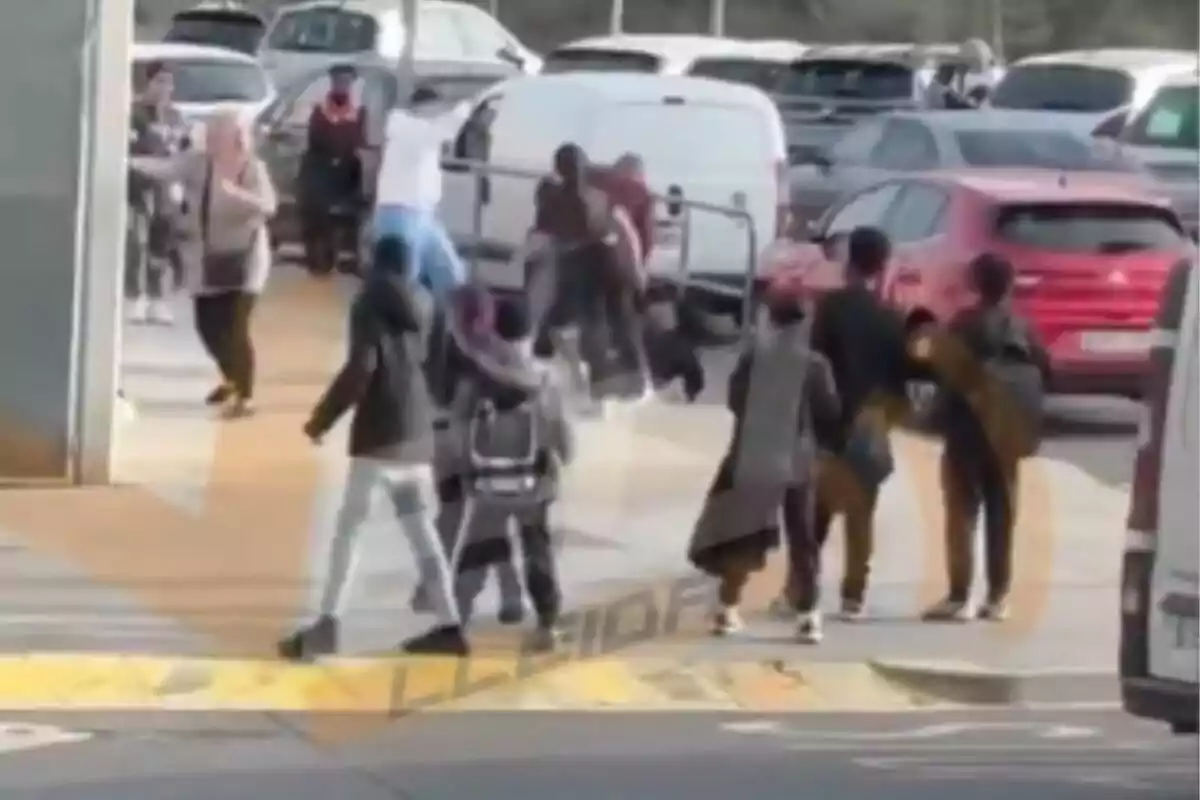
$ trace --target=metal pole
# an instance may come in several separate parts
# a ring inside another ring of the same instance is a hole
[[[715,37],[724,37],[726,26],[726,0],[711,0],[710,5],[710,34]]]
[[[622,33],[624,26],[624,0],[611,0],[609,32],[614,36]]]
[[[404,23],[404,45],[397,64],[398,103],[402,107],[408,108],[413,93],[416,87],[416,50],[419,32],[419,0],[399,0],[402,19]]]
[[[990,0],[991,32],[993,55],[1002,63],[1006,63],[1004,37],[1004,7],[1003,0]]]

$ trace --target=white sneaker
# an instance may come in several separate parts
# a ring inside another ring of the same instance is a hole
[[[128,310],[128,318],[130,322],[138,324],[144,323],[148,321],[149,309],[149,304],[145,298],[139,297],[130,302]]]
[[[954,600],[947,597],[922,612],[921,619],[927,622],[966,622],[972,619],[973,613],[969,602]]]
[[[147,306],[146,317],[149,322],[162,325],[170,325],[174,323],[174,317],[169,305],[162,299],[150,301]]]
[[[851,623],[861,622],[866,617],[866,610],[863,602],[843,599],[838,614],[838,619],[844,622]]]
[[[799,643],[812,645],[819,644],[823,639],[822,619],[819,612],[810,612],[805,614],[801,614],[796,629],[796,638]]]
[[[713,636],[722,637],[729,636],[743,630],[745,625],[737,608],[720,608],[713,616],[711,630]]]

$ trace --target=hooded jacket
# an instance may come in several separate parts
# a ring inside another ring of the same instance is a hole
[[[372,269],[350,309],[348,353],[344,365],[312,412],[311,426],[317,434],[331,429],[346,411],[353,409],[348,452],[353,457],[368,457],[413,464],[429,464],[433,457],[433,409],[422,367],[425,347],[424,337],[429,321],[430,310],[405,276]]]
[[[538,500],[553,500],[557,495],[561,468],[572,460],[575,448],[572,428],[567,418],[561,393],[550,377],[522,347],[501,341],[499,346],[477,354],[473,369],[459,380],[451,408],[449,422],[455,445],[454,469],[460,476],[469,477],[468,436],[469,424],[480,400],[490,400],[498,411],[503,412],[530,401],[534,402],[542,437],[542,452],[539,456],[539,472],[542,479],[537,491]]]

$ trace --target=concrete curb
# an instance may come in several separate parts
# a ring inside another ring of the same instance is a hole
[[[1114,668],[1071,668],[1036,670],[1002,670],[966,662],[887,660],[874,660],[869,665],[879,676],[903,690],[915,692],[938,701],[959,705],[1019,705],[1049,703],[1094,703],[1115,702],[1120,698],[1119,681]]]

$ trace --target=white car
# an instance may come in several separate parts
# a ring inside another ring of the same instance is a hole
[[[198,144],[198,132],[203,122],[218,110],[233,109],[248,127],[275,98],[275,88],[255,58],[228,49],[183,43],[135,43],[132,48],[132,85],[135,96],[145,86],[147,66],[154,63],[164,64],[174,76],[174,104],[193,129]]]
[[[1185,227],[1195,236],[1200,224],[1200,189],[1196,177],[1200,169],[1200,78],[1194,71],[1190,76],[1170,80],[1163,84],[1151,100],[1125,124],[1118,140],[1122,149],[1142,164],[1154,175],[1170,198]]]
[[[1028,57],[1011,65],[992,93],[989,103],[994,108],[1058,113],[1091,131],[1108,119],[1113,112],[1128,107],[1135,113],[1149,101],[1166,80],[1195,72],[1198,55],[1194,52],[1157,49],[1108,48],[1104,49],[1051,53]]]
[[[1195,264],[1182,261],[1174,270],[1163,291],[1147,377],[1147,403],[1139,434],[1127,527],[1120,596],[1121,631],[1118,660],[1124,708],[1133,715],[1169,723],[1177,734],[1197,733],[1198,666],[1200,629],[1200,542],[1196,520],[1196,493],[1200,475],[1200,431],[1197,380],[1200,358],[1200,291]]]
[[[263,38],[258,54],[266,70],[281,85],[312,69],[347,61],[358,64],[375,62],[395,70],[405,47],[405,29],[401,0],[308,0],[284,6],[277,12]],[[456,64],[456,71],[464,72],[474,65],[487,72],[501,64],[531,75],[541,69],[541,59],[492,16],[471,3],[448,0],[419,0],[415,60]]]

